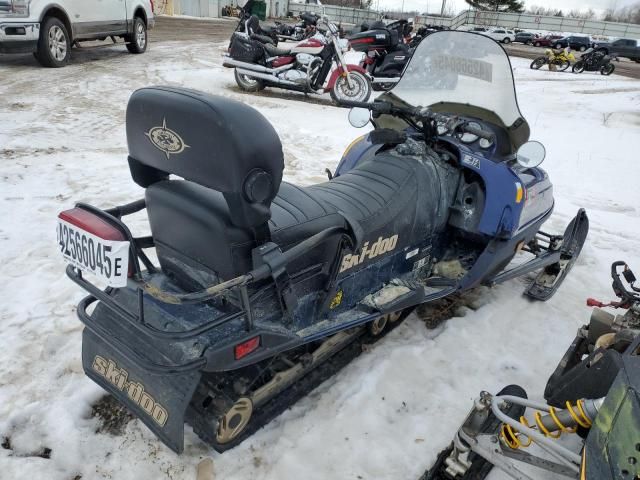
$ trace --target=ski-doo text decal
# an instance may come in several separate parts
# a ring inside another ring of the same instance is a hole
[[[366,259],[370,260],[378,256],[389,252],[395,249],[398,240],[398,236],[397,234],[387,238],[379,237],[378,240],[369,247],[369,241],[365,242],[360,253],[352,254],[348,254],[343,257],[340,272],[341,273],[363,263]]]
[[[145,386],[138,382],[128,381],[128,372],[124,369],[118,367],[116,363],[112,360],[96,355],[93,362],[92,369],[121,391],[126,392],[129,399],[139,406],[160,426],[164,427],[168,419],[168,411],[157,402],[145,390]]]

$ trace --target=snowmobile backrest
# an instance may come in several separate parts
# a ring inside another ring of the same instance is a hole
[[[264,226],[270,217],[270,205],[280,186],[284,164],[281,141],[271,124],[256,110],[240,102],[188,89],[169,87],[149,87],[136,90],[129,100],[126,117],[130,169],[134,181],[145,188],[173,174],[222,193],[228,205],[232,222],[238,227],[256,229]]]

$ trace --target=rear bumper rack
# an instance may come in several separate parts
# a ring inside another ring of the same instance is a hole
[[[78,316],[81,321],[91,332],[112,349],[128,361],[140,367],[150,374],[163,375],[180,375],[202,369],[206,364],[206,359],[202,357],[186,362],[179,364],[158,364],[150,361],[138,354],[132,349],[109,333],[96,321],[87,312],[87,308],[99,299],[92,296],[87,296],[78,304]]]

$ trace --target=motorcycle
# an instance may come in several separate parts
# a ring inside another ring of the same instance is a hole
[[[544,393],[545,403],[528,400],[526,391],[518,385],[510,385],[494,396],[485,391],[481,392],[451,444],[439,454],[433,466],[419,480],[484,480],[495,466],[515,480],[532,480],[539,477],[519,468],[519,461],[576,480],[612,480],[638,477],[640,470],[637,459],[640,443],[629,441],[640,438],[640,429],[638,399],[640,395],[640,356],[640,289],[635,285],[636,277],[624,261],[617,261],[610,266],[614,293],[620,300],[605,303],[589,298],[586,305],[595,307],[588,324],[581,327],[571,345],[548,380]],[[581,438],[580,455],[571,444],[557,439],[576,432]],[[613,315],[602,307],[626,309],[622,315]],[[527,452],[527,447],[535,443],[538,448]],[[532,414],[529,421],[524,415],[528,408]]]
[[[233,68],[237,85],[244,91],[254,92],[259,91],[268,86],[309,93],[319,93],[329,92],[334,101],[348,100],[367,101],[371,94],[371,84],[365,70],[358,65],[348,64],[344,58],[338,35],[338,28],[325,17],[324,21],[327,27],[326,36],[320,33],[295,45],[284,48],[277,48],[272,45],[263,43],[242,33],[233,33],[229,53],[223,56],[223,66]]]
[[[487,37],[457,30],[431,34],[419,45],[398,85],[371,103],[356,102],[349,116],[354,125],[372,121],[376,129],[347,149],[332,180],[305,188],[282,181],[284,162],[282,143],[273,127],[258,111],[238,101],[176,87],[150,87],[137,90],[130,98],[125,117],[132,179],[144,189],[144,199],[105,210],[82,202],[58,215],[57,235],[68,277],[89,293],[76,308],[83,330],[82,360],[85,374],[125,405],[173,451],[182,452],[185,421],[201,439],[218,451],[231,449],[362,352],[362,345],[375,341],[397,326],[417,306],[483,285],[494,285],[538,271],[525,293],[533,299],[546,300],[554,294],[579,256],[588,231],[588,217],[581,209],[561,236],[541,231],[554,206],[552,183],[540,167],[545,147],[529,140],[529,127],[518,108],[509,57],[500,45]],[[146,209],[151,234],[134,237],[124,219]],[[532,256],[513,267],[508,264],[518,254]]]
[[[573,65],[572,70],[575,73],[581,73],[585,71],[600,71],[601,75],[607,76],[613,73],[615,69],[615,65],[611,63],[612,57],[601,51],[595,50],[592,48],[585,52],[577,62]]]
[[[545,65],[549,65],[549,70],[564,71],[576,60],[574,55],[569,48],[559,50],[549,49],[545,49],[545,55],[537,58],[533,60],[530,66],[531,69],[539,69]]]
[[[410,34],[412,27],[405,19],[386,25],[381,21],[375,22],[363,31],[353,34],[349,38],[349,47],[354,50],[365,54],[360,66],[366,69],[372,80],[373,89],[377,91],[388,91],[399,81],[403,70],[410,58],[413,51],[404,41]]]
[[[279,40],[282,41],[290,40],[298,42],[304,39],[309,38],[315,34],[317,23],[320,19],[320,15],[310,12],[304,12],[299,15],[300,21],[293,25],[291,25],[276,21],[276,32]]]
[[[263,27],[260,23],[259,18],[255,15],[251,14],[251,9],[253,0],[242,0],[237,4],[240,8],[239,20],[234,33],[243,33],[252,39],[267,44],[272,44],[277,46],[279,39],[277,26]]]

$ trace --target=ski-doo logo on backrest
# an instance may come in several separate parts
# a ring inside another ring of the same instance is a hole
[[[185,143],[178,133],[168,128],[166,123],[166,119],[163,119],[163,124],[152,128],[147,132],[145,134],[156,148],[164,153],[169,161],[170,155],[174,155],[182,153],[187,148],[191,147]]]
[[[160,426],[164,427],[168,419],[168,411],[157,402],[145,390],[145,386],[138,382],[128,381],[128,372],[124,369],[118,367],[116,363],[112,360],[96,355],[92,365],[93,370],[103,377],[110,383],[118,389],[126,393],[130,400],[139,406]]]
[[[378,256],[389,252],[395,249],[398,240],[398,236],[397,234],[387,238],[379,237],[378,240],[369,247],[369,241],[365,242],[359,254],[348,254],[343,257],[340,272],[341,273],[363,263],[366,259],[370,260]]]

